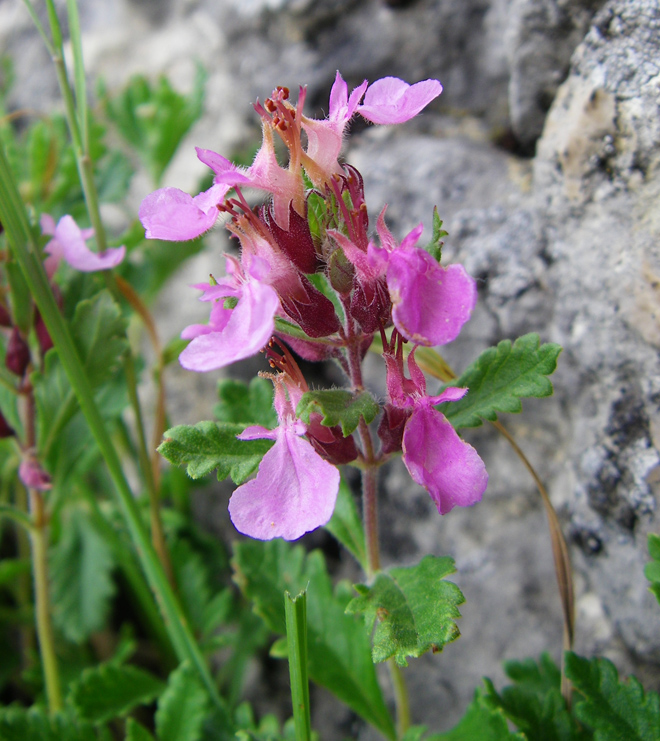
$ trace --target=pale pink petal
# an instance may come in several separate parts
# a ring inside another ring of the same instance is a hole
[[[151,193],[143,200],[139,210],[139,218],[145,229],[145,234],[148,239],[160,239],[168,241],[186,241],[201,236],[215,224],[219,213],[216,206],[222,202],[230,186],[223,184],[213,186],[207,191],[201,193],[194,198],[187,193],[175,188],[164,188]]]
[[[182,367],[188,370],[203,372],[217,369],[253,355],[260,351],[268,342],[274,331],[274,316],[280,304],[278,296],[273,288],[257,281],[249,279],[242,284],[242,293],[226,324],[221,331],[202,334],[193,339],[186,349],[178,356]]]
[[[410,250],[397,250],[390,255],[386,278],[393,306],[392,316],[395,325],[404,337],[418,344],[429,346],[445,344],[457,337],[463,325],[469,318],[477,300],[476,284],[461,265],[452,265],[446,268],[440,266],[434,258],[423,250],[416,248]]]
[[[229,502],[229,513],[235,528],[244,534],[256,539],[265,540],[281,537],[286,540],[296,540],[306,533],[327,523],[333,514],[340,478],[338,470],[319,456],[308,442],[297,436],[292,428],[279,428],[279,434],[275,444],[265,455],[260,465],[256,478],[242,485],[235,490]]]
[[[102,253],[94,253],[87,246],[85,240],[93,234],[93,230],[87,230],[81,231],[71,216],[65,215],[58,223],[54,231],[54,238],[45,246],[45,252],[51,256],[52,260],[47,259],[47,272],[51,271],[53,262],[62,258],[75,269],[84,272],[91,272],[110,269],[120,264],[125,255],[125,246],[109,249]]]
[[[419,403],[406,424],[403,437],[403,460],[413,480],[428,490],[440,513],[445,514],[455,506],[470,506],[481,500],[488,483],[488,476],[483,462],[474,448],[460,438],[448,420],[428,403]]]
[[[415,116],[442,92],[442,84],[437,80],[431,79],[419,82],[411,86],[402,80],[392,77],[387,77],[376,81],[368,87],[362,105],[357,106],[357,111],[366,119],[377,124],[398,124],[407,121]]]

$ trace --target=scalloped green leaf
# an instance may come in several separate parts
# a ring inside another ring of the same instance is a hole
[[[173,465],[186,466],[186,471],[191,478],[198,479],[217,469],[217,479],[222,480],[229,477],[237,484],[241,484],[256,470],[264,455],[273,445],[273,441],[265,439],[242,441],[235,437],[246,428],[244,424],[204,421],[193,426],[181,425],[171,428],[164,433],[164,439],[157,451]]]
[[[499,708],[512,723],[530,739],[543,739],[543,741],[585,741],[589,738],[570,714],[561,693],[561,672],[548,654],[543,654],[537,662],[531,659],[505,662],[504,667],[506,673],[516,684],[506,686],[499,694],[490,679],[484,679],[486,690],[485,696],[493,707]]]
[[[307,555],[300,546],[293,547],[280,539],[269,542],[243,541],[236,544],[233,565],[235,573],[234,580],[246,597],[253,601],[255,611],[272,631],[283,637],[286,633],[284,603],[284,591],[296,594],[307,588],[308,643],[309,673],[312,680],[331,691],[357,713],[391,739],[395,737],[393,723],[384,701],[370,654],[370,645],[363,623],[346,614],[345,609],[350,599],[350,590],[341,584],[333,591],[322,553],[317,550]]]
[[[111,664],[103,664],[99,666],[86,669],[71,688],[69,699],[83,719],[96,723],[102,723],[126,714],[137,706],[150,703],[163,692],[165,685],[162,681],[146,671],[130,665],[122,666]]]
[[[477,688],[474,699],[468,707],[464,716],[454,728],[446,733],[432,734],[424,739],[424,741],[526,741],[527,737],[521,733],[515,733],[509,730],[506,718],[501,709],[492,706],[484,697],[483,690]]]
[[[50,554],[50,572],[54,622],[67,639],[75,643],[83,643],[92,632],[100,630],[104,626],[111,600],[115,593],[115,586],[112,576],[115,563],[111,548],[81,510],[72,510],[70,516],[63,524],[61,537],[58,543],[52,547]]]
[[[0,708],[0,740],[5,741],[94,741],[102,736],[102,731],[98,734],[90,723],[73,717],[71,712],[60,712],[50,717],[45,708],[36,706],[29,708],[11,706]]]
[[[498,413],[518,413],[522,411],[521,399],[532,397],[540,398],[552,395],[553,387],[547,376],[555,371],[561,346],[551,343],[541,344],[538,334],[530,333],[519,338],[512,344],[510,340],[503,340],[498,345],[487,350],[457,379],[449,384],[454,387],[466,387],[470,390],[462,400],[442,404],[437,407],[449,420],[456,429],[480,426],[484,420],[495,421]]]
[[[454,621],[461,616],[458,607],[465,600],[460,590],[453,582],[445,581],[445,577],[455,572],[454,561],[449,557],[437,557],[428,555],[415,566],[391,569],[378,574],[372,586],[362,584],[354,585],[360,596],[352,600],[346,608],[349,614],[363,614],[370,629],[374,628],[372,656],[374,662],[381,662],[393,657],[399,666],[407,666],[407,657],[418,657],[430,650],[437,652],[460,635],[459,629]]]
[[[646,691],[635,677],[630,676],[627,681],[621,681],[616,668],[612,662],[604,658],[585,659],[571,652],[566,652],[566,675],[581,696],[576,702],[574,711],[577,718],[594,732],[595,741],[612,741],[620,739],[627,741],[657,741],[660,737],[660,697],[656,692]]]
[[[345,389],[325,389],[305,392],[297,405],[296,414],[304,422],[309,423],[311,414],[318,413],[322,415],[322,425],[330,427],[340,425],[344,436],[350,435],[357,427],[361,417],[369,424],[378,413],[380,408],[378,404],[369,392],[363,391],[357,394]]]
[[[199,680],[196,672],[192,670],[187,663],[182,663],[169,677],[167,687],[160,697],[155,718],[157,734],[159,741],[197,741],[201,736],[203,726],[205,719],[209,713],[208,693]]]

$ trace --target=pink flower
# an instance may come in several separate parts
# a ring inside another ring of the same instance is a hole
[[[323,121],[302,117],[302,126],[308,136],[308,144],[303,163],[316,184],[340,170],[338,160],[346,127],[356,112],[375,124],[396,124],[406,122],[415,116],[442,92],[442,86],[438,80],[427,80],[411,85],[397,78],[389,77],[378,80],[370,85],[365,81],[348,95],[348,87],[338,71],[330,95],[328,118]],[[364,94],[364,104],[359,104]]]
[[[199,284],[195,286],[204,290],[201,301],[214,301],[209,325],[191,325],[183,331],[182,338],[193,340],[179,357],[181,365],[186,369],[201,372],[218,369],[255,354],[267,344],[274,331],[274,317],[280,305],[276,291],[262,280],[269,269],[265,261],[254,258],[247,275],[235,258],[226,255],[228,275],[215,285]],[[234,309],[224,309],[224,298],[238,299]]]
[[[440,514],[446,514],[455,506],[470,506],[481,500],[488,483],[488,476],[483,462],[474,448],[460,438],[449,421],[434,406],[442,402],[459,400],[467,393],[467,389],[448,387],[438,396],[427,396],[425,379],[415,361],[413,349],[408,360],[410,379],[405,378],[401,358],[386,353],[388,393],[394,407],[412,411],[405,424],[402,445],[404,462],[413,480],[428,490]]]
[[[384,223],[384,209],[378,218],[377,228],[383,247],[379,249],[370,243],[368,254],[370,264],[386,275],[386,280],[392,303],[392,320],[402,335],[414,343],[429,346],[445,344],[456,338],[469,318],[477,300],[476,283],[459,264],[443,267],[426,251],[415,246],[423,230],[421,225],[412,230],[398,246]]]
[[[287,384],[290,396],[286,396],[285,381],[281,375],[274,378],[275,388],[275,404],[280,424],[274,431],[258,426],[249,427],[237,437],[244,440],[265,438],[275,440],[275,444],[263,457],[256,477],[235,489],[229,503],[229,514],[236,528],[245,535],[262,540],[270,540],[278,536],[288,540],[294,540],[328,522],[333,513],[339,486],[340,476],[336,468],[318,455],[309,442],[301,438],[307,428],[301,421],[296,419],[294,409],[301,391],[291,383]]]
[[[47,244],[44,249],[49,256],[45,261],[44,265],[49,276],[53,275],[62,258],[75,269],[84,272],[91,272],[110,269],[121,263],[125,255],[125,247],[121,246],[117,248],[108,249],[103,253],[94,253],[86,246],[86,241],[94,236],[94,229],[81,230],[71,216],[67,215],[61,218],[56,227],[53,217],[47,214],[42,214],[41,219],[42,233],[54,237]]]

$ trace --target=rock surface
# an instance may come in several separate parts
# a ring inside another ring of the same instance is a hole
[[[526,403],[524,415],[504,420],[546,482],[569,539],[576,572],[578,652],[602,652],[655,688],[660,654],[660,614],[643,578],[647,532],[658,529],[660,390],[660,0],[421,0],[395,3],[376,0],[188,0],[179,3],[119,0],[111,4],[89,0],[82,3],[87,55],[92,76],[102,73],[112,87],[134,72],[168,73],[180,87],[188,84],[197,58],[209,69],[206,117],[194,130],[165,178],[168,184],[193,188],[202,168],[196,169],[192,144],[228,153],[255,132],[249,101],[265,97],[276,84],[308,83],[310,107],[323,108],[337,67],[352,84],[390,74],[413,80],[438,76],[446,88],[439,101],[420,119],[396,130],[365,130],[352,139],[347,158],[363,173],[372,216],[387,202],[390,227],[400,237],[422,220],[428,227],[436,204],[448,230],[444,259],[463,262],[480,283],[480,303],[458,341],[446,349],[446,357],[459,371],[485,347],[532,330],[563,346],[553,399]],[[409,671],[414,720],[442,730],[456,722],[482,675],[501,680],[501,661],[549,651],[558,659],[561,646],[561,618],[543,509],[531,480],[503,439],[484,427],[467,436],[485,458],[492,482],[482,505],[439,518],[427,494],[412,485],[400,462],[389,465],[383,485],[382,527],[386,560],[412,562],[428,552],[454,555],[459,569],[455,579],[467,597],[460,628],[464,637],[439,655],[423,657]],[[31,74],[47,60],[20,4],[1,4],[0,45],[17,58],[16,106],[49,108],[55,99],[54,76]],[[331,718],[347,734],[351,719],[317,697],[317,725],[322,731]],[[190,303],[187,286],[216,259],[207,256],[189,266],[178,287]],[[170,335],[186,323],[179,314],[169,320]],[[147,193],[147,180],[135,183],[136,201]],[[535,152],[527,160],[510,152]]]

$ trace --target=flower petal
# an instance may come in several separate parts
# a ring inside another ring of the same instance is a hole
[[[233,523],[239,532],[259,540],[270,540],[276,537],[293,540],[327,523],[333,514],[340,479],[338,470],[319,456],[308,442],[296,435],[292,428],[280,428],[280,434],[275,444],[265,455],[260,465],[256,478],[242,485],[235,490],[229,502],[229,512]]]
[[[445,514],[455,506],[470,506],[481,500],[488,483],[488,476],[483,462],[474,448],[460,438],[449,421],[428,403],[422,403],[417,406],[405,427],[403,439],[403,460],[413,480],[428,490],[440,513]]]
[[[231,315],[222,330],[198,335],[179,356],[180,363],[185,369],[202,372],[218,369],[239,360],[250,357],[260,351],[267,343],[274,331],[274,316],[279,306],[279,298],[273,288],[254,279],[248,279],[241,286],[242,293],[235,308],[231,311]]]
[[[387,273],[387,283],[393,305],[392,317],[395,325],[402,335],[415,343],[428,346],[446,344],[457,337],[463,325],[469,318],[477,300],[476,284],[461,265],[440,266],[433,257],[423,250],[414,248],[409,250],[397,250],[390,255]]]
[[[377,124],[398,124],[409,120],[415,116],[443,91],[442,85],[438,80],[430,79],[411,85],[396,77],[386,77],[372,83],[367,90],[362,105],[357,106],[357,111],[366,119]]]
[[[168,241],[186,241],[201,236],[213,226],[218,216],[217,204],[221,203],[229,189],[230,185],[220,184],[212,187],[194,198],[181,190],[169,187],[158,190],[150,194],[142,201],[139,211],[139,218],[145,228],[146,238],[151,239],[160,239]]]
[[[65,215],[58,223],[54,231],[54,238],[44,248],[53,260],[63,259],[75,269],[84,272],[91,272],[110,269],[121,263],[125,255],[125,246],[109,249],[102,253],[96,253],[91,251],[86,244],[85,239],[91,237],[90,230],[81,231],[71,215]],[[50,264],[46,267],[51,268]]]

